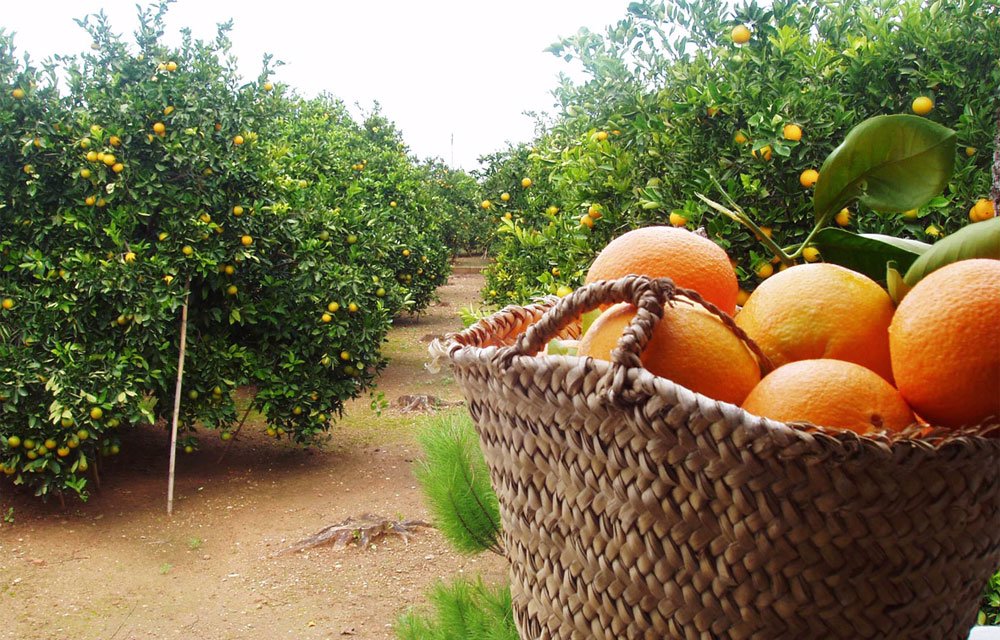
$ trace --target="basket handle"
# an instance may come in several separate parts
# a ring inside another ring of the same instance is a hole
[[[506,368],[516,356],[533,356],[565,327],[585,313],[605,304],[629,302],[637,307],[637,312],[611,352],[610,393],[612,398],[621,397],[628,369],[642,368],[641,356],[663,315],[664,303],[672,305],[675,299],[682,296],[703,306],[714,315],[747,345],[758,361],[762,374],[769,372],[773,367],[769,359],[730,316],[692,290],[677,287],[670,278],[653,278],[637,275],[629,275],[619,279],[599,281],[580,288],[560,300],[522,334],[513,345],[499,349],[497,354],[500,364]]]

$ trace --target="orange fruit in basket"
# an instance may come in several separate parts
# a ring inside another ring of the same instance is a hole
[[[870,369],[889,381],[893,380],[889,354],[888,328],[893,316],[894,306],[887,292],[868,277],[840,266],[828,263],[814,263],[794,266],[762,282],[750,296],[735,321],[761,348],[776,367],[799,360],[829,358],[852,362]]]
[[[935,271],[919,281],[900,303],[889,329],[890,350],[893,370],[899,390],[917,413],[934,425],[951,427],[979,425],[992,417],[995,423],[1000,415],[1000,260],[970,259],[952,263]]]
[[[724,250],[712,241],[685,229],[665,226],[651,226],[630,231],[616,238],[606,245],[595,259],[586,276],[586,283],[609,279],[615,279],[631,274],[672,278],[677,286],[695,290],[709,302],[731,315],[735,312],[738,289],[736,274]]]
[[[760,379],[760,370],[756,359],[742,341],[715,316],[698,304],[683,299],[676,300],[673,306],[665,306],[663,316],[641,357],[642,365],[654,374],[668,379],[691,390],[709,397],[739,405]],[[637,310],[632,304],[620,303],[611,307],[597,318],[579,343],[577,354],[610,361],[612,351]]]
[[[835,359],[809,359],[795,362],[779,367],[763,378],[743,402],[742,408],[750,413],[784,422],[803,421],[820,426],[848,429],[862,434],[881,429],[899,431],[915,422],[914,415],[900,393],[881,376],[860,365]]]

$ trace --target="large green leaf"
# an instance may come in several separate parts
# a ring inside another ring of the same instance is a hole
[[[864,121],[849,132],[842,144],[829,155],[820,170],[820,177],[815,188],[814,209],[817,222],[824,222],[855,198],[876,211],[897,212],[920,207],[943,190],[952,173],[955,156],[956,133],[925,118],[909,115],[876,116]]]
[[[986,221],[971,224],[936,243],[907,269],[904,281],[911,288],[924,277],[937,269],[959,260],[978,258],[1000,259],[1000,218],[993,218]]]
[[[819,230],[811,243],[819,249],[825,261],[843,266],[864,274],[879,282],[886,279],[887,262],[894,261],[900,269],[906,269],[912,264],[925,252],[931,249],[931,245],[917,241],[878,234],[857,234],[837,228],[829,227]]]

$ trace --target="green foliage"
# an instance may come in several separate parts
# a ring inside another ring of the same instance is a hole
[[[511,596],[508,586],[486,586],[481,580],[474,582],[462,579],[458,579],[449,584],[438,583],[429,595],[433,613],[412,611],[401,616],[396,625],[396,635],[401,640],[517,640],[519,636],[514,623]]]
[[[183,398],[179,419],[183,429],[231,429],[237,420],[235,390],[247,388],[249,407],[265,415],[267,434],[309,444],[326,431],[347,400],[368,391],[385,362],[380,349],[394,315],[424,310],[450,271],[451,220],[475,210],[472,177],[409,157],[399,130],[375,108],[357,123],[334,98],[302,99],[268,79],[274,66],[266,56],[259,77],[245,82],[238,74],[226,23],[211,41],[195,40],[186,29],[177,48],[163,43],[168,1],[141,10],[134,42],[117,35],[102,13],[79,21],[94,43],[89,51],[36,66],[17,57],[10,37],[0,31],[0,294],[0,312],[0,472],[41,496],[69,491],[83,495],[96,461],[120,453],[119,431],[140,423],[170,422],[178,356],[180,306],[190,300]],[[196,437],[186,432],[180,446],[197,450]]]
[[[922,206],[943,190],[952,174],[955,160],[955,132],[924,118],[910,115],[889,115],[870,118],[851,129],[844,140],[824,161],[815,189],[814,212],[818,223],[828,223],[840,209],[859,198],[861,204],[880,212],[899,212]]]
[[[878,234],[856,234],[834,227],[827,227],[817,232],[810,244],[819,249],[825,260],[851,269],[864,274],[876,281],[885,279],[887,261],[891,260],[901,269],[906,269],[923,253],[929,249],[930,245],[916,241]]]
[[[959,260],[975,258],[983,258],[1000,259],[1000,218],[993,218],[988,220],[969,225],[937,243],[913,262],[906,271],[905,282],[907,286],[912,287],[924,277],[941,267]]]
[[[984,594],[977,622],[978,625],[1000,626],[1000,570],[991,577]]]
[[[565,230],[546,244],[544,265],[532,246],[513,233],[496,234],[496,263],[489,273],[484,299],[522,302],[552,289],[544,274],[556,263],[569,285],[610,237],[640,225],[667,222],[673,212],[678,224],[703,228],[737,260],[737,271],[746,286],[758,264],[768,259],[751,231],[706,207],[694,194],[729,194],[784,247],[800,245],[813,225],[812,193],[799,183],[802,170],[817,169],[852,127],[873,116],[910,113],[913,98],[924,94],[934,100],[935,107],[922,121],[952,128],[960,149],[944,161],[955,166],[943,194],[928,201],[913,217],[878,213],[867,203],[851,213],[855,231],[923,239],[954,232],[966,223],[969,206],[988,193],[994,115],[999,105],[1000,71],[993,52],[1000,37],[1000,8],[983,0],[930,4],[914,0],[837,0],[822,3],[774,2],[768,9],[750,1],[733,8],[707,0],[680,0],[668,3],[648,0],[630,4],[629,14],[602,34],[584,30],[551,46],[552,53],[582,64],[588,79],[576,85],[565,77],[555,93],[560,109],[530,145],[489,156],[490,165],[482,173],[492,202],[491,178],[509,186],[514,175],[529,174],[535,181],[524,203],[514,191],[514,220],[528,238],[551,222],[539,214],[550,204],[560,207],[555,226]],[[747,45],[735,45],[729,34],[735,24],[748,24],[753,34]],[[595,202],[604,209],[591,228],[580,226],[580,218]],[[883,200],[869,204],[901,211],[908,202]],[[940,167],[914,162],[910,168],[941,175]]]
[[[429,172],[429,184],[435,188],[438,196],[437,210],[442,218],[441,224],[444,243],[456,254],[480,254],[486,251],[490,232],[491,222],[489,216],[478,206],[482,199],[480,186],[474,177],[464,172],[451,169],[439,161],[429,161],[424,164],[425,170]]]
[[[436,418],[420,433],[419,440],[425,452],[425,459],[417,464],[416,473],[433,516],[436,525],[450,543],[461,552],[472,554],[489,550],[499,552],[500,519],[498,501],[491,485],[487,466],[480,448],[474,425],[468,416],[451,414]]]

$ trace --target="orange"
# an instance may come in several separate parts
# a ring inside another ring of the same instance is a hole
[[[821,256],[819,250],[814,247],[807,247],[802,251],[802,256],[805,261],[810,263],[819,261]]]
[[[925,277],[902,299],[889,329],[889,341],[893,372],[900,392],[917,414],[932,424],[947,427],[979,424],[990,419],[995,424],[1000,413],[1000,309],[1000,260],[968,259],[944,266]]]
[[[994,202],[991,200],[983,198],[978,200],[969,211],[969,217],[971,222],[978,222],[987,220],[995,216]]]
[[[828,358],[849,361],[866,367],[892,382],[892,372],[889,357],[888,328],[894,312],[893,304],[887,292],[866,276],[831,263],[813,263],[795,266],[779,272],[761,283],[752,294],[736,319],[737,324],[756,342],[776,367],[799,360]]]
[[[759,151],[761,156],[765,161],[769,161],[772,156],[772,149],[770,145],[766,145],[761,147]],[[758,150],[752,150],[752,157],[758,157]]]
[[[800,175],[800,184],[805,188],[813,188],[819,177],[819,173],[814,169],[805,169]]]
[[[784,422],[802,421],[821,426],[847,429],[863,434],[880,429],[899,431],[915,422],[913,414],[901,395],[891,384],[871,370],[856,364],[833,359],[812,359],[795,362],[779,367],[765,377],[750,393],[742,405],[743,409],[753,414]]]
[[[802,134],[802,129],[796,124],[786,124],[783,129],[783,137],[788,140],[793,141],[797,141],[801,140]]]
[[[751,32],[749,28],[743,25],[736,25],[731,31],[731,38],[734,43],[739,44],[744,44],[750,40],[751,36]]]
[[[730,315],[735,312],[738,285],[735,272],[724,250],[711,241],[683,228],[652,226],[630,231],[613,240],[600,252],[588,271],[585,282],[619,278],[629,274],[638,274],[656,278],[671,277],[678,287],[693,289],[708,301]]]
[[[934,107],[934,103],[932,99],[926,96],[919,96],[914,99],[911,105],[911,108],[914,113],[918,115],[925,115],[931,111]]]
[[[668,379],[691,390],[717,400],[739,404],[761,379],[757,360],[739,338],[716,317],[699,305],[680,298],[673,306],[665,305],[663,317],[641,357],[642,365],[654,374]],[[622,333],[636,313],[636,308],[630,304],[621,303],[610,308],[597,318],[579,343],[578,355],[608,360]]]

